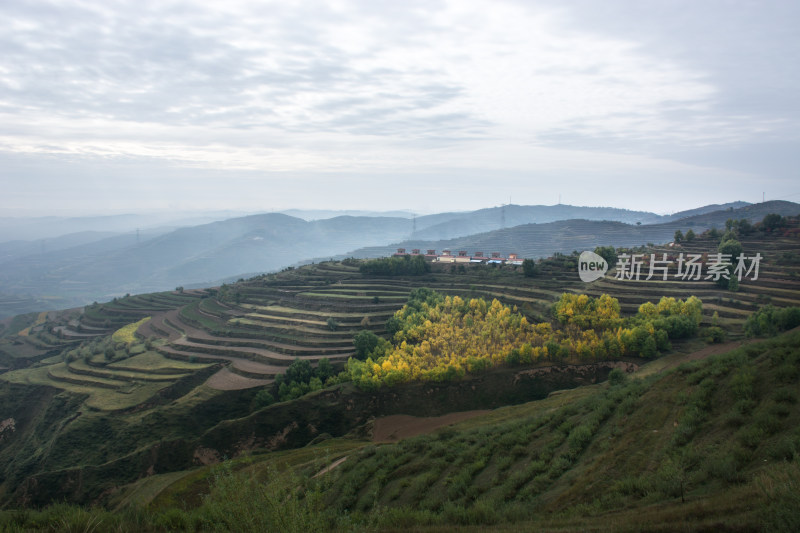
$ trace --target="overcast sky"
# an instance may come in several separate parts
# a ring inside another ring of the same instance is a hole
[[[198,208],[268,210],[289,208],[404,209],[420,212],[471,209],[506,204],[555,204],[600,205],[665,212],[736,200],[785,199],[800,202],[800,1],[707,0],[409,1],[159,1],[3,0],[0,8],[0,213],[100,212]]]

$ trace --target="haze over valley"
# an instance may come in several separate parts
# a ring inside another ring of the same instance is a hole
[[[43,239],[0,242],[0,317],[38,310],[74,307],[129,294],[170,290],[178,286],[205,287],[313,261],[351,256],[365,258],[391,255],[398,247],[441,250],[445,249],[508,253],[534,259],[603,245],[630,246],[669,241],[676,230],[723,228],[727,219],[746,218],[755,222],[768,213],[793,214],[799,206],[788,201],[749,205],[739,202],[727,205],[711,205],[667,216],[619,209],[569,206],[524,206],[510,205],[469,212],[454,212],[413,217],[344,215],[315,219],[335,213],[304,213],[310,220],[277,213],[232,217],[219,213],[163,221],[184,227],[157,226],[159,219],[142,216],[58,219],[13,220],[21,232],[57,232],[59,228],[84,230]],[[213,222],[194,224],[214,217],[224,219]],[[6,220],[6,232],[13,229]]]

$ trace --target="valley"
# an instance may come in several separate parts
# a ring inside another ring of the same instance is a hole
[[[427,274],[390,276],[363,274],[363,260],[325,261],[212,287],[126,296],[72,310],[42,312],[6,320],[0,337],[1,395],[6,424],[0,434],[1,498],[6,507],[46,506],[57,500],[126,511],[156,532],[167,515],[176,517],[175,530],[202,527],[236,485],[243,499],[257,479],[289,498],[297,513],[324,516],[329,524],[344,527],[344,515],[362,528],[391,529],[401,523],[423,528],[444,524],[481,527],[539,527],[581,530],[594,513],[609,513],[624,525],[645,508],[655,527],[664,527],[679,508],[697,509],[689,524],[755,524],[761,511],[746,506],[733,512],[741,498],[758,499],[758,484],[781,476],[781,460],[796,469],[796,407],[790,392],[796,384],[796,331],[768,341],[745,339],[747,318],[766,306],[800,307],[800,245],[797,219],[789,218],[780,230],[737,235],[745,254],[762,254],[757,280],[744,278],[735,292],[707,280],[618,279],[614,269],[590,285],[578,279],[576,254],[558,254],[537,262],[532,277],[515,265],[432,263]],[[370,390],[353,386],[345,363],[358,352],[353,337],[364,331],[387,338],[387,323],[416,290],[423,289],[462,299],[481,298],[514,307],[531,323],[552,321],[552,305],[565,293],[615,297],[623,317],[633,317],[643,303],[695,295],[703,304],[697,336],[672,340],[670,349],[657,358],[624,357],[620,360],[544,360],[521,365],[505,364],[455,380],[412,382]],[[721,238],[706,232],[690,241],[616,251],[646,254],[712,254]],[[303,362],[319,384],[289,391],[287,376],[300,371]],[[300,483],[305,497],[282,492]],[[753,392],[737,392],[744,378]],[[692,414],[693,401],[708,415]],[[725,399],[737,393],[746,404]],[[701,467],[700,454],[714,459]],[[711,504],[715,512],[699,512]]]

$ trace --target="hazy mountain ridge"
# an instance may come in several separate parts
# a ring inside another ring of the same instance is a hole
[[[542,205],[532,206],[510,205],[483,209],[467,213],[449,213],[450,217],[443,220],[441,214],[430,217],[421,217],[417,219],[418,231],[413,234],[414,239],[437,240],[459,237],[532,223],[544,223],[570,219],[609,220],[634,223],[638,221],[644,224],[660,222],[662,217],[653,213],[601,207],[585,207],[562,205],[546,206]]]
[[[80,232],[67,234],[57,237],[41,239],[36,241],[24,240],[7,241],[0,243],[0,264],[20,257],[51,252],[66,249],[108,239],[120,235],[119,233],[110,231],[84,231]]]
[[[734,202],[726,204],[715,204],[668,215],[660,215],[649,212],[606,207],[597,207],[562,205],[547,206],[543,205],[527,206],[510,204],[503,206],[484,209],[467,213],[450,213],[417,218],[417,230],[413,235],[413,239],[438,240],[460,237],[527,224],[555,222],[560,220],[581,219],[595,221],[614,221],[632,224],[659,224],[695,215],[732,208],[736,209],[749,205],[745,202]]]
[[[25,250],[25,245],[7,245],[9,259],[0,263],[0,317],[37,310],[78,306],[124,294],[168,290],[178,286],[212,285],[219,280],[236,279],[245,275],[272,271],[311,260],[349,256],[368,257],[393,254],[397,247],[447,249],[505,253],[515,252],[525,257],[538,257],[601,245],[627,246],[670,240],[676,228],[684,230],[696,223],[695,232],[714,225],[722,228],[726,219],[748,217],[755,222],[768,213],[796,214],[800,206],[789,202],[768,202],[734,209],[707,211],[720,206],[707,206],[689,211],[702,214],[664,224],[648,224],[644,222],[666,218],[656,214],[610,208],[587,208],[571,206],[508,206],[485,209],[469,213],[444,213],[415,218],[345,216],[309,221],[279,213],[252,215],[177,229],[154,235],[150,230],[123,234],[74,246],[42,253],[41,244],[29,243],[27,250],[34,252],[21,257],[13,251]],[[421,239],[419,235],[469,231],[477,227],[501,226],[503,222],[509,227],[447,239]],[[520,220],[576,214],[587,215],[571,221],[517,224]],[[639,226],[618,221],[586,220],[591,217],[605,219],[616,217],[643,223]]]
[[[138,241],[136,235],[130,234],[46,254],[36,254],[3,263],[0,278],[4,293],[13,295],[60,294],[67,296],[68,305],[81,305],[87,301],[107,299],[120,294],[171,289],[179,285],[207,282],[248,271],[270,271],[282,268],[314,253],[333,255],[369,243],[373,245],[403,238],[410,234],[411,227],[408,219],[381,217],[345,217],[309,222],[283,214],[274,213],[243,217],[175,230],[149,239]]]
[[[664,222],[677,220],[698,215],[719,211],[744,208],[753,205],[758,205],[742,201],[736,201],[723,204],[711,204],[697,208],[674,213],[671,215],[666,215]]]
[[[414,213],[402,210],[388,211],[352,210],[335,210],[313,209],[288,209],[280,211],[280,213],[310,221],[327,219],[346,216],[371,217],[381,217],[410,218],[414,217]]]
[[[440,252],[445,249],[453,251],[465,250],[471,254],[477,251],[486,253],[497,252],[503,254],[516,253],[523,257],[535,258],[549,256],[556,252],[567,253],[577,250],[592,249],[597,246],[609,245],[617,247],[626,247],[643,245],[649,242],[667,242],[672,240],[677,229],[686,232],[689,228],[698,233],[714,227],[723,228],[726,220],[730,218],[736,219],[747,218],[753,223],[759,221],[767,214],[794,215],[800,213],[800,204],[782,201],[773,201],[764,203],[747,205],[738,209],[727,209],[708,212],[659,224],[632,225],[619,222],[579,219],[536,224],[527,224],[458,238],[442,240],[425,240],[409,239],[390,246],[364,248],[353,251],[351,255],[359,258],[385,256],[395,252],[397,248],[402,247],[408,250],[416,248],[423,250],[434,249]]]
[[[0,217],[0,241],[54,239],[68,234],[95,231],[123,233],[154,229],[161,227],[180,227],[200,225],[220,220],[245,216],[248,213],[235,211],[216,211],[194,212],[171,211],[152,213],[87,216],[52,216],[30,217]]]

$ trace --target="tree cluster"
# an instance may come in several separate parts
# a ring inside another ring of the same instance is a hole
[[[390,343],[362,331],[355,342],[360,359],[352,358],[348,361],[347,370],[352,380],[365,390],[415,380],[448,381],[503,364],[528,364],[544,361],[550,362],[600,360],[628,356],[655,357],[660,350],[669,348],[669,339],[687,337],[697,332],[702,312],[702,301],[692,296],[685,301],[663,297],[658,304],[644,303],[635,317],[624,319],[619,316],[619,302],[606,294],[596,298],[585,295],[563,294],[553,308],[555,322],[530,323],[516,308],[478,298],[465,300],[457,296],[445,296],[427,289],[414,290],[408,303],[387,322],[387,329],[392,336]]]
[[[361,264],[359,269],[362,274],[369,275],[382,275],[387,276],[410,275],[421,275],[431,271],[430,265],[423,256],[418,255],[414,256],[408,255],[402,255],[375,259],[367,261]]]
[[[309,392],[321,389],[334,375],[333,366],[327,358],[320,359],[316,368],[312,367],[308,360],[296,358],[283,375],[276,376],[274,388],[280,402],[298,398]]]
[[[766,305],[748,317],[744,325],[744,331],[747,337],[758,337],[771,336],[775,335],[779,332],[791,329],[800,325],[800,307],[777,308],[771,305]]]

